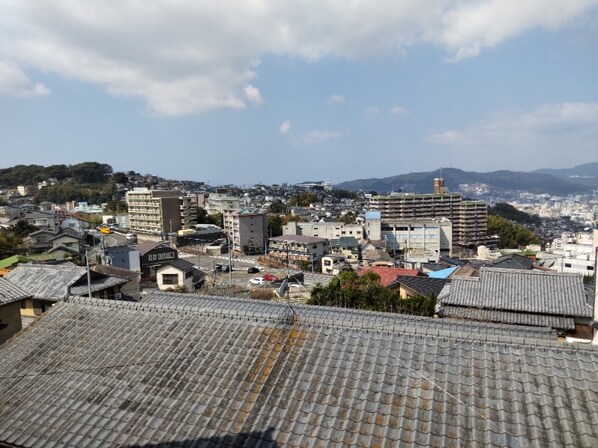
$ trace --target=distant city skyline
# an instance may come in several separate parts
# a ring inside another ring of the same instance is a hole
[[[567,168],[597,160],[598,124],[598,0],[455,1],[303,2],[266,1],[170,4],[164,0],[141,6],[138,2],[0,1],[0,168],[21,164],[73,164],[91,160],[109,164],[117,171],[133,170],[166,178],[202,181],[214,184],[294,183],[311,180],[343,181],[452,167],[483,172],[499,170],[530,171],[543,168]]]

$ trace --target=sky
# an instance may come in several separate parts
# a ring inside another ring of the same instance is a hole
[[[0,0],[0,169],[19,164],[73,164],[91,160],[110,164],[115,171],[132,171],[175,179],[242,185],[323,180],[335,183],[355,179],[389,176],[448,167],[484,172],[505,169],[527,171],[543,168],[566,168],[598,160],[598,0],[220,0],[216,2],[185,0],[84,0]]]

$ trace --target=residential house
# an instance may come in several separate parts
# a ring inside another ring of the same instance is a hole
[[[360,243],[363,267],[373,266],[379,264],[383,264],[389,266],[394,266],[394,259],[387,253],[385,242],[381,241],[366,240]]]
[[[128,281],[122,278],[109,276],[96,272],[90,271],[90,286],[88,282],[87,269],[70,263],[64,263],[56,265],[30,264],[21,264],[9,272],[6,278],[30,296],[21,303],[21,316],[26,317],[34,317],[42,314],[57,302],[65,299],[72,295],[88,295],[90,290],[93,297],[107,299],[115,299],[120,293],[120,287]]]
[[[92,270],[101,274],[112,277],[115,277],[127,280],[128,281],[120,286],[120,299],[136,301],[140,299],[140,283],[141,275],[140,271],[133,271],[112,266],[100,265],[95,265]],[[119,296],[115,294],[115,299],[119,299]]]
[[[293,314],[284,303],[159,292],[139,303],[113,302],[76,297],[58,304],[44,317],[0,347],[0,400],[0,445],[19,448],[78,446],[172,447],[176,446],[311,447],[343,446],[434,447],[598,447],[598,389],[598,348],[589,344],[570,345],[554,340],[548,330],[354,310],[293,304]]]
[[[59,259],[61,259],[69,257],[80,258],[83,251],[84,239],[83,234],[72,230],[67,229],[50,239],[52,247],[48,252],[57,254]]]
[[[380,277],[380,284],[387,287],[391,284],[396,280],[398,276],[416,276],[419,274],[418,270],[389,267],[379,266],[370,267],[364,268],[359,271],[359,276],[363,276],[366,272],[372,272],[376,274]]]
[[[184,288],[188,291],[192,291],[203,282],[205,278],[205,274],[194,266],[191,262],[181,259],[177,259],[175,260],[169,261],[162,265],[157,270],[157,285],[160,290],[165,290],[175,288]]]
[[[360,246],[358,240],[354,237],[342,237],[338,239],[334,239],[330,240],[330,253],[343,256],[346,262],[356,268],[360,262],[361,254]]]
[[[565,335],[591,339],[592,309],[588,302],[582,276],[578,274],[482,267],[478,277],[453,278],[451,283],[445,286],[438,298],[438,314],[443,317],[502,323],[506,324],[549,327]]]
[[[101,259],[102,265],[118,268],[131,271],[141,271],[141,263],[140,252],[138,248],[129,246],[112,246],[104,248],[104,253]],[[149,244],[143,247],[153,246],[153,244]]]
[[[165,263],[178,259],[178,251],[167,242],[153,242],[150,241],[139,244],[137,247],[140,257],[140,265],[143,277],[156,278],[157,269]]]
[[[57,234],[51,230],[43,229],[31,233],[23,239],[23,242],[26,246],[28,250],[33,253],[40,253],[48,250],[52,248],[52,240]]]
[[[443,288],[450,280],[446,279],[432,278],[425,276],[400,275],[387,286],[392,290],[397,291],[402,299],[406,299],[416,297],[438,297]]]
[[[21,302],[29,297],[29,294],[21,289],[6,278],[0,276],[0,345],[21,330],[22,326],[20,308],[21,310]]]
[[[10,221],[10,225],[14,225],[20,220],[24,220],[29,224],[37,227],[41,229],[49,230],[55,233],[59,230],[59,222],[58,215],[53,212],[29,211],[27,212],[21,212]]]

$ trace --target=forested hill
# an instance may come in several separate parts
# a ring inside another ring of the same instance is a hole
[[[577,181],[573,178],[567,179],[542,172],[515,172],[506,170],[483,173],[465,171],[453,168],[447,168],[440,170],[405,174],[383,178],[362,179],[344,182],[334,186],[337,188],[354,191],[358,190],[369,191],[375,191],[380,194],[384,194],[394,191],[403,191],[419,193],[430,193],[433,188],[433,178],[438,177],[443,177],[449,191],[457,191],[460,184],[485,184],[494,189],[501,190],[517,190],[540,194],[544,193],[556,195],[563,195],[588,192],[592,190],[588,185]]]
[[[77,183],[84,184],[93,184],[97,185],[106,183],[113,174],[113,168],[109,165],[96,162],[85,162],[73,165],[51,165],[47,167],[36,165],[18,165],[8,168],[0,169],[0,188],[13,188],[19,185],[34,185],[45,180],[52,178],[62,181],[70,179]]]

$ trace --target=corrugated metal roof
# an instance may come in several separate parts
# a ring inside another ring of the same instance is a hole
[[[499,310],[566,316],[591,317],[592,313],[591,308],[587,302],[582,276],[574,274],[528,270],[523,270],[488,268],[480,268],[480,277],[472,278],[454,278],[450,286],[446,286],[439,299],[440,305],[450,305]]]
[[[185,313],[180,306],[80,299],[62,303],[0,348],[0,441],[22,447],[183,445],[228,443],[237,446],[425,446],[448,447],[472,446],[521,447],[546,446],[596,446],[598,442],[598,350],[591,346],[577,346],[505,335],[464,334],[456,323],[446,332],[429,331],[430,327],[414,326],[410,331],[361,328],[360,312],[301,307],[297,320],[285,319],[285,305],[220,298],[221,313],[213,302],[211,308],[187,306]],[[370,322],[382,313],[363,313]],[[315,318],[305,320],[303,313],[310,308]],[[323,318],[328,315],[337,319],[326,324]]]

